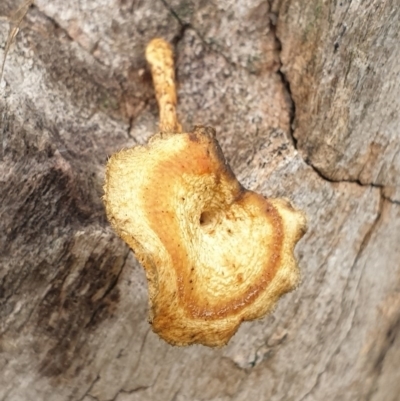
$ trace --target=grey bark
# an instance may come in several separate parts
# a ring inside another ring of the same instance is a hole
[[[0,100],[0,399],[6,401],[179,400],[347,400],[396,401],[400,392],[400,118],[399,113],[400,9],[395,1],[276,1],[244,0],[228,2],[106,0],[34,1],[6,60]],[[303,273],[300,288],[282,299],[273,315],[243,325],[227,347],[220,349],[171,347],[154,335],[147,322],[147,297],[144,273],[125,244],[113,233],[106,220],[101,198],[106,158],[119,149],[145,142],[157,130],[157,109],[150,76],[144,58],[144,46],[154,36],[163,36],[175,45],[179,86],[179,115],[186,131],[196,124],[215,126],[223,151],[244,186],[268,196],[286,196],[307,213],[310,228],[295,250]],[[9,17],[18,5],[12,0],[0,2],[0,42],[4,51]]]

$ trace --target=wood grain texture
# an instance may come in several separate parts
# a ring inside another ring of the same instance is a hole
[[[0,190],[0,400],[27,400],[157,400],[348,400],[395,401],[399,391],[399,355],[400,231],[398,141],[398,67],[399,63],[398,10],[395,1],[339,2],[262,1],[212,2],[174,1],[170,4],[127,0],[53,1],[35,0],[9,53],[0,90],[1,141]],[[174,348],[161,341],[148,329],[147,292],[143,271],[128,250],[107,225],[101,200],[105,161],[115,150],[144,143],[157,129],[157,107],[144,56],[145,44],[157,35],[175,43],[179,100],[178,115],[185,130],[196,124],[214,125],[222,149],[239,180],[248,188],[269,197],[286,196],[309,215],[309,230],[297,247],[302,279],[299,289],[285,297],[271,317],[243,325],[227,347],[215,351],[200,346]],[[0,14],[8,17],[16,4],[9,0],[0,2]],[[4,45],[9,26],[4,18],[0,19],[0,42]]]
[[[400,12],[397,1],[367,1],[360,3],[349,1],[325,3],[319,0],[307,1],[274,1],[273,10],[278,13],[277,34],[282,47],[281,58],[296,108],[294,136],[302,156],[327,178],[334,181],[355,181],[365,185],[371,184],[385,188],[385,193],[393,199],[400,200],[400,139],[398,132],[400,113],[399,83],[400,33],[399,26]]]

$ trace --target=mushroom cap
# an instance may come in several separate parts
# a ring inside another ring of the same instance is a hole
[[[150,319],[154,331],[169,343],[176,345],[203,344],[209,346],[220,346],[227,343],[242,321],[259,318],[272,310],[279,297],[295,288],[299,281],[299,271],[293,254],[294,246],[306,231],[306,219],[303,213],[294,209],[286,199],[268,199],[242,187],[226,162],[212,128],[196,127],[193,133],[155,134],[146,146],[139,146],[121,151],[111,157],[107,165],[105,187],[105,201],[107,216],[115,230],[132,249],[146,271],[149,289]]]

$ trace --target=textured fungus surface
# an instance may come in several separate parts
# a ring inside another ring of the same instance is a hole
[[[155,332],[171,344],[184,345],[196,343],[212,346],[224,345],[236,331],[241,322],[261,317],[271,310],[280,296],[294,288],[298,282],[299,275],[292,249],[304,233],[306,225],[304,214],[293,209],[288,201],[280,199],[267,199],[242,187],[225,161],[212,128],[196,127],[193,133],[157,134],[149,140],[149,145],[121,151],[112,157],[107,166],[105,190],[105,200],[108,217],[116,231],[131,247],[146,270],[149,283],[150,307],[150,318]]]

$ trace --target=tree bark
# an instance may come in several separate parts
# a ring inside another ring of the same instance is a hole
[[[396,1],[354,1],[246,0],[227,2],[106,0],[34,1],[7,56],[0,96],[0,399],[6,401],[44,400],[48,401],[219,400],[347,400],[396,401],[400,392],[400,96],[400,9]],[[149,71],[144,58],[144,46],[156,35],[171,41],[175,46],[179,92],[178,112],[185,131],[197,124],[214,126],[222,148],[235,173],[246,187],[270,197],[286,196],[307,213],[310,228],[296,248],[303,279],[298,289],[284,297],[273,314],[258,321],[243,324],[228,346],[220,349],[171,347],[153,334],[147,321],[147,291],[144,273],[131,252],[109,227],[101,200],[105,161],[118,149],[145,143],[157,129],[158,112]],[[0,2],[0,43],[5,43],[9,28],[8,19],[19,5],[13,0]]]

